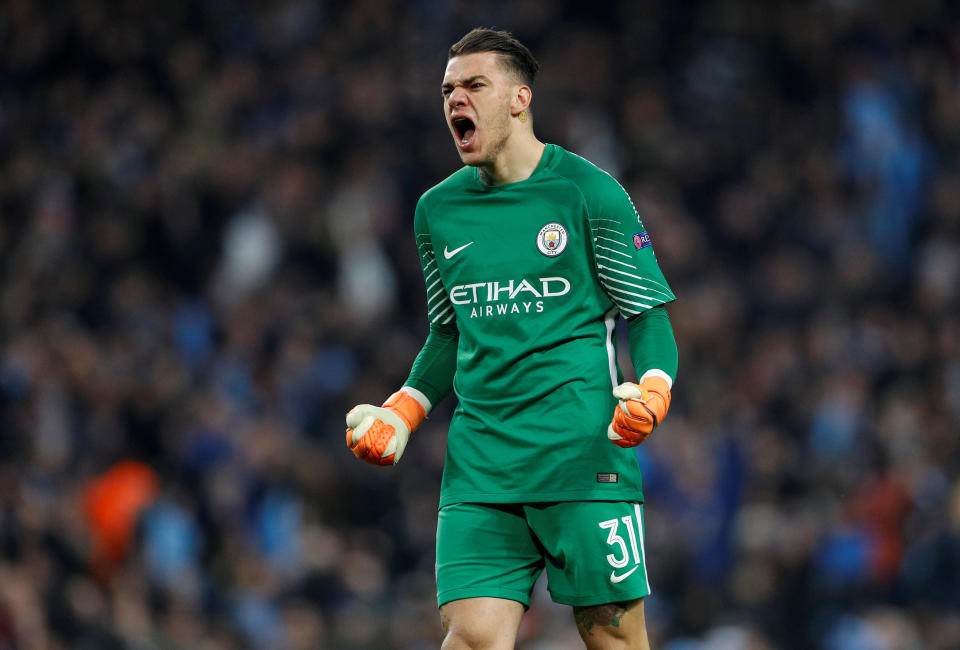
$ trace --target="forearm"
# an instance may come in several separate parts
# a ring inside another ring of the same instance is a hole
[[[661,305],[642,312],[629,320],[629,341],[630,355],[639,379],[651,371],[662,371],[668,378],[668,383],[671,387],[677,373],[678,363],[678,353],[673,331],[666,308]]]
[[[431,324],[429,335],[414,363],[409,376],[402,387],[388,398],[381,407],[363,403],[355,407],[346,415],[346,443],[357,458],[376,465],[394,465],[401,458],[410,435],[423,423],[433,406],[451,392],[456,366],[458,339],[458,331],[455,325],[444,326]]]
[[[409,376],[403,384],[421,392],[429,400],[431,408],[452,392],[457,358],[457,351],[459,335],[456,328],[431,324],[428,336],[420,352],[415,359]]]

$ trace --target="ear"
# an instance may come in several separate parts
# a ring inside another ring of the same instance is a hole
[[[510,110],[511,116],[517,116],[520,112],[528,109],[532,99],[532,91],[527,85],[521,85],[516,88],[511,103]]]

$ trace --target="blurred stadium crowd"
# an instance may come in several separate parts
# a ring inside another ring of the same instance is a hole
[[[618,177],[636,200],[678,301],[670,308],[682,359],[670,419],[638,453],[645,479],[648,565],[654,592],[646,604],[653,643],[666,650],[888,650],[960,648],[960,10],[951,2],[790,1],[470,2],[359,0],[352,2],[55,2],[7,0],[0,13],[0,649],[426,649],[440,645],[433,576],[433,541],[445,429],[453,404],[440,405],[393,470],[362,466],[343,445],[343,415],[354,403],[382,400],[400,385],[425,334],[424,294],[410,226],[416,197],[459,166],[441,115],[439,86],[448,45],[476,24],[512,29],[545,67],[533,100],[537,134],[589,158]],[[580,648],[568,608],[553,605],[541,588],[521,630],[522,649]]]

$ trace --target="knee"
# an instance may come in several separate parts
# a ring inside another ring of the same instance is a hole
[[[473,634],[468,630],[449,629],[443,639],[443,644],[439,650],[479,650],[493,647],[490,643],[487,635]]]
[[[448,625],[441,650],[491,650],[512,647],[502,643],[502,640],[496,630],[482,628],[478,625],[473,625],[466,623]]]
[[[511,650],[514,646],[517,631],[523,612],[523,605],[515,601],[496,598],[468,598],[448,603],[441,608],[440,614],[445,636],[441,650]]]
[[[601,628],[592,630],[582,637],[587,650],[649,650],[646,634],[635,630],[623,630],[616,628]]]
[[[633,602],[617,603],[588,607],[578,607],[574,609],[578,630],[588,650],[649,650],[643,608],[642,599]]]
[[[584,639],[585,646],[587,650],[635,650],[640,647],[646,647],[638,645],[639,641],[612,634],[600,633]]]

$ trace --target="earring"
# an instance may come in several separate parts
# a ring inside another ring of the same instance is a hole
[[[525,110],[518,112],[517,117],[520,122],[525,122],[529,119],[528,118],[527,112]]]

